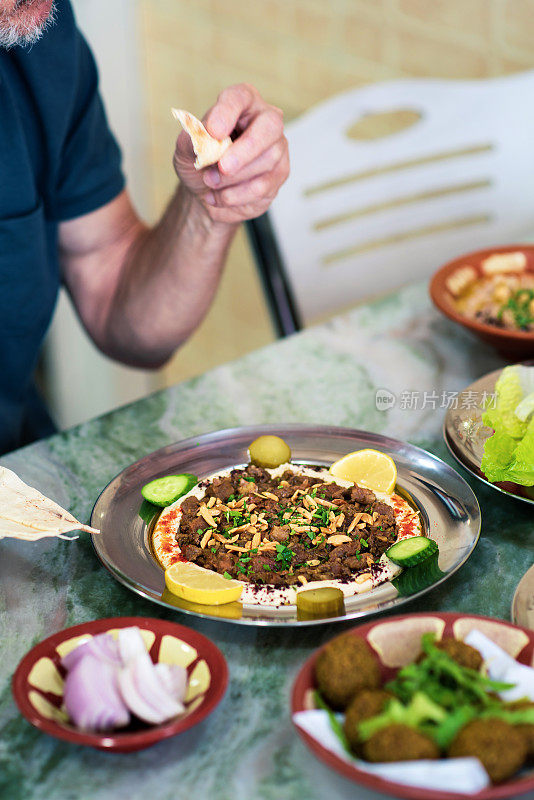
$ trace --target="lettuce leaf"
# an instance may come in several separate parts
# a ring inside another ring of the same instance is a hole
[[[527,486],[534,486],[534,413],[525,414],[525,400],[528,400],[534,386],[534,367],[525,367],[518,364],[504,369],[496,385],[496,401],[494,407],[487,408],[482,418],[484,424],[494,429],[494,434],[486,441],[481,466],[483,472],[490,482],[499,482],[508,481]],[[521,404],[522,419],[517,418],[516,411]]]

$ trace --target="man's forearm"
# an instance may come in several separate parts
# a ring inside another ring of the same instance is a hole
[[[164,363],[178,346],[184,342],[203,318],[209,307],[219,282],[228,248],[238,226],[213,222],[196,199],[180,186],[159,223],[151,229],[140,226],[130,234],[132,240],[124,255],[112,299],[108,307],[101,346],[109,355],[133,366],[156,367]]]
[[[239,224],[264,214],[289,172],[288,143],[284,136],[281,110],[266,103],[251,84],[238,84],[223,91],[205,117],[206,131],[220,140],[232,134],[234,140],[217,163],[202,170],[195,169],[195,155],[189,136],[183,131],[177,138],[173,162],[180,186],[160,222],[152,229],[144,226],[133,210],[126,191],[105,206],[78,218],[62,222],[59,227],[59,246],[64,280],[83,323],[98,347],[109,356],[132,366],[156,367],[164,363],[202,320],[216,291],[229,245]]]

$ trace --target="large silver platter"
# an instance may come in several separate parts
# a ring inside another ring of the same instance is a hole
[[[391,454],[398,467],[398,489],[419,509],[425,529],[439,544],[439,561],[422,571],[409,570],[410,579],[384,583],[369,592],[346,599],[344,614],[334,619],[342,620],[365,617],[395,607],[443,582],[465,562],[475,547],[480,531],[480,510],[475,495],[465,481],[451,468],[436,457],[415,446],[376,434],[339,427],[288,425],[267,425],[217,431],[170,445],[146,456],[120,473],[102,492],[93,510],[91,524],[102,532],[92,537],[97,556],[116,579],[143,597],[165,606],[198,616],[249,625],[308,625],[329,622],[333,619],[299,619],[295,606],[275,608],[234,603],[219,607],[193,606],[165,592],[164,573],[150,550],[151,521],[141,506],[141,487],[150,480],[169,474],[187,472],[198,475],[201,479],[218,470],[247,463],[247,446],[262,433],[275,433],[285,439],[291,448],[293,462],[328,465],[345,454],[363,448],[373,448]]]
[[[455,407],[449,407],[445,418],[443,432],[445,442],[453,457],[469,472],[487,485],[498,491],[528,503],[534,504],[534,487],[525,487],[512,483],[489,483],[481,469],[481,464],[485,442],[492,434],[492,430],[483,425],[482,418],[485,402],[493,397],[496,383],[503,370],[499,369],[484,376],[459,393]]]

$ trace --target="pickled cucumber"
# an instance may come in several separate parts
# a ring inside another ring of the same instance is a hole
[[[285,441],[278,436],[270,435],[263,435],[254,440],[249,447],[249,454],[251,463],[258,467],[267,468],[275,468],[291,460],[291,450]]]
[[[322,587],[315,589],[304,589],[298,592],[296,600],[298,619],[308,619],[339,616],[344,613],[344,596],[341,589],[333,587]]]

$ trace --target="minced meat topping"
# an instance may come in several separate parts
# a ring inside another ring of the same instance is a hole
[[[288,470],[274,479],[266,470],[253,466],[243,469],[234,469],[226,476],[207,482],[202,500],[192,495],[181,503],[182,515],[175,540],[187,560],[230,577],[255,584],[268,584],[281,587],[321,580],[349,580],[360,573],[368,572],[388,547],[395,542],[398,532],[393,509],[377,499],[373,491],[354,485],[348,488],[326,481],[319,476],[299,475]]]

